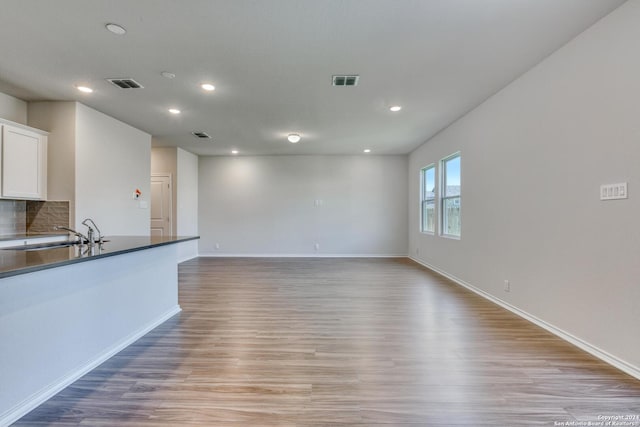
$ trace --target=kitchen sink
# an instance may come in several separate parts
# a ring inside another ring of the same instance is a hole
[[[80,243],[76,241],[59,241],[57,242],[41,243],[16,246],[2,248],[2,250],[32,251],[44,250],[60,248],[74,246]]]

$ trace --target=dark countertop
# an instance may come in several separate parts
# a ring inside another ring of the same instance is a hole
[[[101,249],[96,246],[93,254],[89,253],[84,245],[85,253],[79,254],[78,246],[32,251],[0,249],[0,278],[8,277],[62,266],[80,262],[89,261],[170,244],[174,244],[187,241],[199,239],[199,236],[167,236],[163,237],[153,236],[106,236]]]

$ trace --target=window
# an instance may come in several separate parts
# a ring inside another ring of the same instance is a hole
[[[421,170],[421,232],[434,233],[435,231],[435,170],[435,165],[429,165]]]
[[[460,237],[461,233],[461,158],[459,152],[446,158],[441,161],[442,182],[441,191],[441,202],[440,206],[441,212],[441,235],[448,236]]]

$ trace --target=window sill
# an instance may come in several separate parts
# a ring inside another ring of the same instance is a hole
[[[447,239],[456,240],[461,240],[461,236],[451,235],[442,234],[439,236]]]

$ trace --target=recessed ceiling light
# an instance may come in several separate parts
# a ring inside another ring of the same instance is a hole
[[[79,91],[86,93],[92,93],[93,91],[93,89],[89,87],[85,86],[76,86]]]
[[[165,71],[161,72],[161,74],[162,76],[168,79],[172,79],[176,77],[176,74],[171,72]]]
[[[301,138],[299,134],[289,134],[287,138],[289,142],[294,143],[295,143],[299,142]]]
[[[388,109],[393,112],[397,112],[401,110],[402,108],[401,106],[398,105],[392,106]]]
[[[232,150],[231,153],[234,154],[238,154],[238,151],[236,150]]]
[[[179,109],[171,108],[168,111],[172,114],[176,114],[176,115],[181,113],[181,111]]]
[[[207,91],[211,91],[215,90],[215,86],[209,83],[205,83],[201,85],[201,88]]]
[[[126,33],[126,29],[121,26],[117,24],[111,23],[109,23],[105,25],[105,26],[107,30],[117,35],[123,35]]]
[[[369,153],[372,151],[369,149],[364,149],[363,152],[365,153]]]

